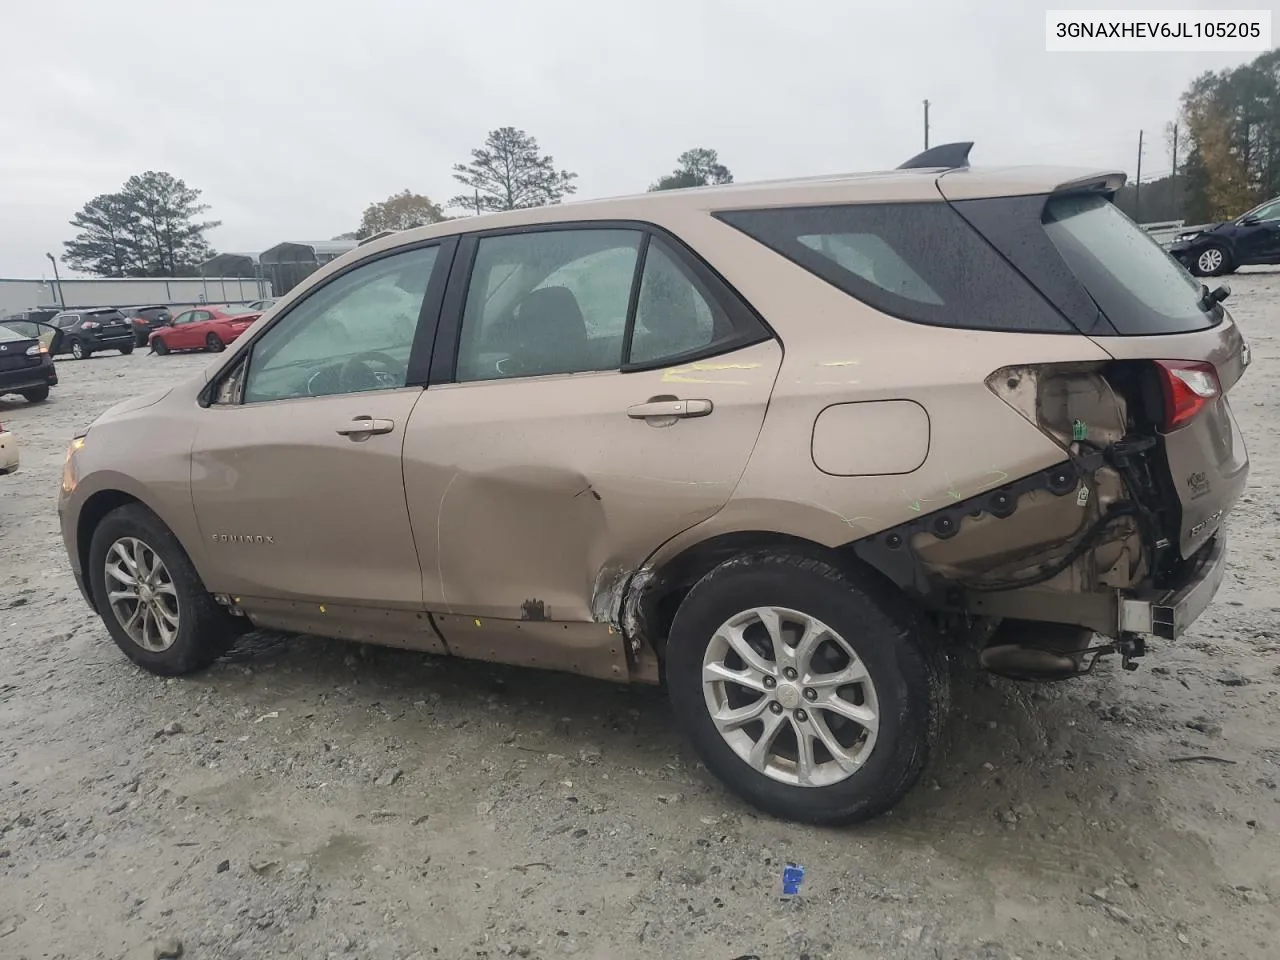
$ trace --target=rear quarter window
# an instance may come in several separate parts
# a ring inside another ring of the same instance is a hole
[[[1044,333],[1075,333],[1075,327],[945,202],[918,203],[854,204],[718,212],[717,217],[851,296],[883,312],[911,322],[968,329]]]

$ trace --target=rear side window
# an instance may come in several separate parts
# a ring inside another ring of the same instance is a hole
[[[718,217],[851,296],[883,312],[912,322],[969,329],[1047,333],[1074,333],[1075,328],[946,203],[855,204],[720,212]]]
[[[1218,322],[1217,312],[1201,308],[1202,285],[1180,266],[1145,232],[1101,195],[1069,195],[1048,198],[1042,218],[1045,232],[1073,273],[1120,335],[1176,334],[1209,328]]]

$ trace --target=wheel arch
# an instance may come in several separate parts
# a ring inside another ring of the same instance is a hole
[[[89,568],[89,554],[94,533],[106,516],[120,507],[135,504],[146,509],[173,535],[199,575],[203,578],[204,574],[199,561],[174,525],[165,519],[163,512],[143,493],[126,489],[122,484],[105,486],[86,497],[76,514],[75,527],[75,556],[88,596],[96,611],[98,607],[97,598],[93,596],[92,579]]]
[[[799,535],[764,528],[721,533],[687,545],[655,562],[651,562],[632,575],[623,594],[619,619],[622,632],[631,642],[647,644],[660,659],[676,612],[691,588],[714,568],[735,557],[762,552],[786,553],[824,560],[865,582],[875,582],[880,588],[900,592],[887,578],[856,556],[849,545],[833,547]]]

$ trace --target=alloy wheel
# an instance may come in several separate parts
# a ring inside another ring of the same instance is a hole
[[[155,550],[136,537],[122,537],[114,542],[107,552],[105,563],[105,580],[108,604],[120,625],[133,642],[148,652],[157,653],[167,650],[176,641],[180,622],[180,609],[176,586],[167,568]]]
[[[742,612],[727,620],[713,635],[703,660],[702,675],[703,695],[713,723],[728,746],[756,771],[784,784],[821,788],[846,780],[863,766],[874,750],[879,724],[879,709],[874,685],[864,663],[845,639],[818,619],[797,611],[775,607],[757,607]]]
[[[1201,271],[1205,273],[1211,273],[1221,268],[1224,258],[1222,250],[1215,247],[1211,247],[1202,252],[1198,259],[1198,266]]]

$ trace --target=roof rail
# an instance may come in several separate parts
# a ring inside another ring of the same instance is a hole
[[[969,166],[968,155],[974,145],[972,141],[943,144],[927,149],[913,157],[898,167],[899,170],[939,168],[955,169]]]
[[[383,230],[358,241],[357,246],[363,245],[391,235],[397,232],[393,230]]]

